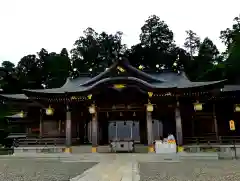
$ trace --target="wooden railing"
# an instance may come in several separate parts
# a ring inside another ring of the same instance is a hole
[[[185,137],[184,140],[184,144],[195,144],[199,145],[204,144],[229,144],[238,143],[236,144],[240,143],[240,136],[221,136],[217,137],[211,136],[207,136],[205,137]]]
[[[48,145],[57,146],[61,146],[65,145],[66,141],[66,139],[64,138],[23,138],[19,139],[16,139],[15,142],[15,146],[44,146],[42,145],[46,146]],[[80,139],[75,138],[73,138],[71,139],[74,144],[76,142]]]

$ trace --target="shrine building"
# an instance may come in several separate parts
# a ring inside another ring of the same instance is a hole
[[[134,67],[125,59],[121,59],[115,63],[103,72],[95,76],[87,75],[81,75],[76,78],[68,78],[63,86],[58,88],[33,90],[23,90],[23,94],[4,94],[0,96],[4,101],[15,102],[15,104],[24,104],[20,113],[7,116],[8,124],[15,128],[16,132],[25,132],[29,137],[35,137],[39,139],[50,138],[61,138],[65,140],[66,150],[71,151],[72,145],[79,145],[90,144],[92,148],[92,152],[97,152],[100,145],[108,145],[110,140],[115,139],[129,139],[133,140],[135,144],[147,145],[152,152],[153,141],[166,137],[171,133],[175,136],[177,145],[181,146],[185,144],[194,144],[194,139],[203,138],[207,141],[212,140],[219,141],[222,136],[232,136],[232,132],[229,129],[229,121],[234,119],[236,128],[239,124],[238,107],[238,93],[240,86],[236,86],[226,85],[226,80],[203,82],[191,82],[183,71],[178,72],[163,70],[157,73],[145,72]],[[234,135],[240,134],[237,128]]]

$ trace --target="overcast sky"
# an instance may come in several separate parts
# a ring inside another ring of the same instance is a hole
[[[167,23],[174,33],[176,43],[182,46],[186,37],[185,30],[191,29],[197,33],[201,38],[208,36],[217,45],[220,50],[225,50],[219,39],[220,31],[228,27],[231,27],[233,18],[239,14],[240,0],[229,0],[227,1],[221,0],[167,0],[91,0],[0,0],[0,61],[8,60],[17,63],[23,55],[34,54],[42,48],[46,48],[49,51],[54,51],[58,52],[64,47],[70,50],[74,42],[82,33],[82,31],[88,27],[94,28],[97,32],[104,31],[110,33],[114,33],[119,30],[124,33],[123,40],[129,47],[134,44],[138,43],[139,39],[140,29],[149,15],[155,14]]]

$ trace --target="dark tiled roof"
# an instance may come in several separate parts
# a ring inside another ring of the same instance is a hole
[[[5,97],[3,98],[13,99],[17,99],[26,100],[29,98],[24,94],[0,94],[0,96]]]
[[[165,72],[161,73],[149,74],[157,78],[165,81],[171,83],[176,86],[176,88],[180,89],[193,88],[206,86],[220,83],[224,81],[224,80],[217,81],[199,82],[193,82],[188,79],[185,73],[185,72],[176,73],[174,72]]]
[[[25,118],[25,115],[21,116],[23,115],[20,113],[18,113],[13,115],[7,116],[5,116],[5,118],[12,119],[21,119]]]
[[[191,82],[187,77],[184,72],[179,73],[173,72],[152,73],[148,73],[141,71],[134,67],[129,64],[119,62],[115,62],[110,68],[96,76],[92,78],[91,77],[81,76],[75,79],[67,79],[66,83],[62,87],[58,88],[51,89],[29,90],[23,90],[27,93],[37,93],[60,94],[67,93],[82,92],[86,92],[91,90],[95,88],[101,84],[107,85],[105,84],[109,83],[113,84],[120,83],[118,84],[131,82],[145,86],[146,88],[159,89],[164,89],[168,88],[169,89],[176,88],[180,89],[197,88],[201,88],[207,86],[217,85],[220,83],[224,82],[224,80],[217,81],[203,82]],[[123,67],[129,75],[118,75],[112,76],[113,69],[115,71],[118,66]]]
[[[240,91],[240,85],[225,85],[222,90],[224,92],[238,91]]]

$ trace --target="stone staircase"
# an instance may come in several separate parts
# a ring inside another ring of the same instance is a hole
[[[90,145],[81,145],[79,146],[73,146],[72,149],[72,153],[76,153],[74,154],[81,153],[91,153],[91,150],[92,146]],[[135,144],[135,153],[148,153],[148,147],[144,145],[137,144],[136,146]],[[99,153],[110,153],[111,151],[110,147],[107,145],[100,145],[102,146],[98,146],[97,151]]]

